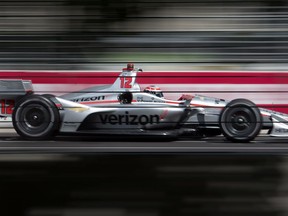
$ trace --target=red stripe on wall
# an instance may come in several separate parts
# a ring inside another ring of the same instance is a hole
[[[272,104],[274,105],[268,104],[257,104],[258,107],[264,108],[278,112],[287,113],[288,113],[288,105],[286,104]]]
[[[213,84],[288,84],[288,72],[265,72],[261,73],[257,72],[144,72],[138,73],[137,82],[140,84]],[[72,72],[32,72],[16,72],[2,71],[0,74],[0,79],[23,79],[32,80],[33,83],[38,84],[76,84],[112,84],[121,72]]]

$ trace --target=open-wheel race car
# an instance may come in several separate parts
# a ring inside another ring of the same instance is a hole
[[[288,136],[288,115],[257,107],[252,101],[243,98],[227,101],[222,99],[198,95],[183,95],[177,100],[166,99],[160,89],[155,86],[151,86],[142,91],[136,81],[137,74],[143,70],[134,69],[134,65],[129,65],[116,79],[114,83],[110,85],[92,87],[59,96],[34,94],[32,82],[23,80],[0,80],[1,100],[1,117],[12,117],[13,126],[19,135],[26,139],[34,140],[49,139],[58,134],[75,134],[110,135],[114,134],[127,136],[132,135],[176,136],[195,137],[204,137],[215,136],[223,134],[228,140],[235,142],[248,142],[252,140],[259,134],[261,129],[269,129],[268,133],[272,136]]]

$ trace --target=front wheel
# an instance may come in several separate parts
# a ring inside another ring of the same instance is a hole
[[[248,142],[254,139],[259,133],[262,127],[262,116],[258,107],[252,102],[246,99],[235,99],[228,103],[222,111],[220,115],[219,122],[221,130],[224,136],[229,140],[235,142]]]
[[[18,102],[15,107],[13,113],[12,117],[13,125],[17,133],[21,136],[27,139],[32,140],[39,140],[48,139],[52,137],[59,129],[60,121],[60,117],[58,109],[52,100],[45,96],[37,95],[30,95],[25,97]]]

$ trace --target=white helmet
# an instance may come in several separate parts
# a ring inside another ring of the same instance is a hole
[[[144,92],[146,92],[154,95],[161,98],[165,98],[164,97],[162,90],[161,91],[160,87],[154,85],[150,85],[152,86],[149,86],[144,89]]]

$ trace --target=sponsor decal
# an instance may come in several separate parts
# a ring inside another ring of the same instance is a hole
[[[160,116],[158,115],[137,115],[131,114],[127,111],[122,115],[100,115],[100,120],[102,124],[109,124],[116,125],[114,124],[125,125],[140,125],[155,124],[159,124],[160,118]]]
[[[91,101],[95,101],[104,100],[105,98],[105,96],[93,96],[91,97],[78,98],[70,100],[73,102],[78,102]]]
[[[63,127],[68,128],[76,128],[78,125],[75,123],[67,123],[65,121]]]
[[[12,114],[15,103],[15,101],[14,100],[6,99],[8,100],[4,99],[2,99],[0,100],[1,114],[6,114],[10,115]]]
[[[274,132],[279,133],[288,133],[288,129],[282,128],[278,128],[274,130],[276,131]]]
[[[155,98],[153,97],[149,98],[145,98],[145,99],[141,96],[140,98],[138,95],[137,100],[137,102],[149,102],[162,103],[166,103],[166,101],[162,100],[164,101],[160,100],[155,100]]]
[[[131,85],[132,81],[132,77],[128,77],[122,76],[124,77],[120,77],[120,88],[132,88],[132,83]]]
[[[5,116],[0,115],[0,120],[8,120],[6,119],[9,117]]]
[[[143,102],[143,97],[139,97],[138,95],[137,100],[137,102]]]

